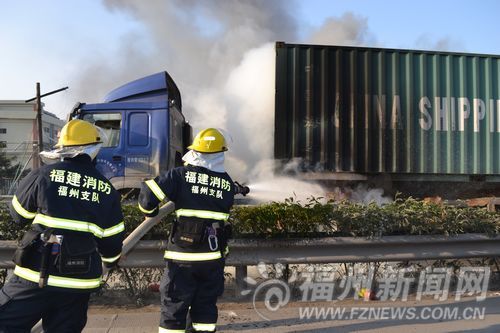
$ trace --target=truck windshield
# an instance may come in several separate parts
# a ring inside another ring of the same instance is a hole
[[[90,122],[97,126],[101,128],[104,134],[103,141],[103,147],[117,147],[120,141],[121,117],[121,113],[90,113],[83,116],[83,120]]]

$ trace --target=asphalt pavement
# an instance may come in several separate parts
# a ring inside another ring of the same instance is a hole
[[[255,309],[252,302],[219,302],[219,311],[218,332],[305,332],[320,333],[333,332],[394,333],[398,332],[410,333],[417,332],[434,333],[457,332],[500,332],[500,295],[493,293],[484,300],[478,302],[475,297],[464,297],[458,301],[451,299],[442,302],[433,299],[400,301],[371,301],[355,300],[336,302],[292,302],[281,308],[273,308],[271,312],[262,304],[257,304]],[[138,308],[130,308],[106,306],[90,306],[89,317],[84,333],[105,333],[117,332],[128,333],[141,333],[158,332],[160,309],[157,304]]]

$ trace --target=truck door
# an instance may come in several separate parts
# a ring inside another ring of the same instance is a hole
[[[126,133],[127,137],[125,144],[127,153],[124,157],[125,163],[125,170],[126,182],[125,187],[130,188],[138,187],[138,185],[143,178],[150,177],[152,172],[151,167],[151,161],[152,147],[150,130],[151,126],[150,114],[148,112],[140,111],[128,111],[126,115],[127,119],[126,124],[127,129]]]
[[[125,162],[124,158],[125,154],[125,148],[123,142],[124,132],[122,128],[122,113],[114,111],[115,112],[107,112],[85,113],[82,119],[88,121],[101,128],[103,145],[96,159],[96,167],[105,177],[109,179],[115,188],[119,189],[123,188],[123,179],[125,172]]]

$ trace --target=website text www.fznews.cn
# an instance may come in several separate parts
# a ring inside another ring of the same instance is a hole
[[[491,271],[489,267],[462,267],[456,272],[450,267],[428,267],[415,271],[411,268],[387,267],[383,273],[375,274],[374,268],[370,266],[365,270],[357,270],[353,268],[347,274],[336,276],[336,271],[321,270],[316,267],[301,273],[300,276],[292,276],[286,281],[266,276],[259,282],[250,278],[245,281],[253,288],[242,291],[242,295],[252,295],[254,309],[262,318],[269,321],[276,317],[276,313],[288,305],[292,298],[292,287],[294,284],[300,301],[304,303],[304,307],[300,307],[299,317],[303,319],[348,320],[479,320],[484,319],[486,311],[481,302],[486,301]],[[394,306],[367,306],[351,307],[329,306],[319,307],[309,306],[307,302],[327,302],[336,303],[351,298],[355,301],[364,301],[377,300],[383,302],[392,302]],[[433,306],[410,306],[409,302],[410,294],[414,294],[416,303],[428,299],[434,302],[454,301],[459,303],[465,295],[471,297],[476,306],[465,307],[458,304],[450,305],[437,304]],[[394,302],[404,302],[408,306],[396,306]],[[267,272],[263,263],[260,271]]]
[[[440,321],[463,320],[481,320],[485,319],[486,307],[467,307],[463,308],[456,306],[450,306],[404,307],[332,307],[299,307],[299,318],[303,320],[431,320]]]

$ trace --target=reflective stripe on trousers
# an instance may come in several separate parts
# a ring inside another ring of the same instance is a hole
[[[205,331],[214,332],[216,328],[216,324],[208,323],[192,323],[193,329],[196,331]]]

